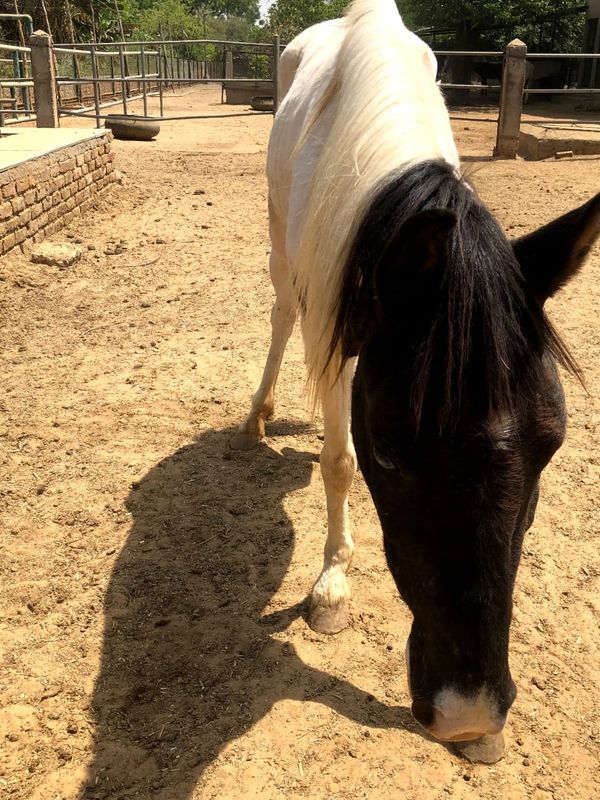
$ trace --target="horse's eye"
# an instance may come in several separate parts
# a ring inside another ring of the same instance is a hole
[[[386,470],[397,471],[399,470],[399,468],[390,457],[382,452],[377,446],[373,445],[373,454],[375,459],[380,466]]]

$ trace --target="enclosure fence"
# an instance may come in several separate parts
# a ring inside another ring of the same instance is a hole
[[[69,76],[58,74],[57,84],[61,93],[61,113],[71,115],[83,114],[93,109],[98,126],[102,117],[101,110],[113,105],[122,105],[124,115],[128,113],[128,103],[135,99],[143,99],[143,116],[148,116],[148,97],[156,94],[159,98],[159,116],[152,119],[164,119],[164,91],[175,86],[217,83],[223,85],[237,74],[236,81],[252,83],[258,80],[266,80],[275,87],[281,46],[277,36],[272,43],[254,43],[207,39],[197,40],[159,40],[87,44],[83,46],[62,44],[54,48],[54,52],[71,53],[73,75]],[[74,109],[73,101],[82,105],[81,97],[87,86],[93,88],[93,97],[88,90],[88,100],[93,100],[93,106]],[[87,77],[81,76],[81,68],[75,61],[76,56],[84,56],[89,65]],[[65,95],[67,86],[77,93],[77,97]],[[271,87],[275,107],[277,103],[276,91]],[[103,64],[107,65],[110,74],[102,73]],[[213,115],[189,115],[200,119]],[[135,58],[135,70],[131,68],[131,58]],[[108,102],[102,102],[105,97],[109,98]]]
[[[272,100],[272,109],[275,114],[279,105],[278,86],[279,61],[282,48],[278,36],[271,43],[241,42],[208,39],[194,40],[162,40],[103,42],[52,45],[49,35],[39,32],[30,36],[29,47],[0,43],[0,125],[16,123],[35,118],[39,127],[58,126],[59,115],[92,116],[100,128],[104,109],[119,105],[125,115],[130,113],[129,104],[141,99],[144,117],[148,117],[148,98],[158,96],[159,116],[149,117],[159,120],[184,118],[165,116],[165,91],[179,86],[216,83],[226,88],[230,82],[266,85]],[[600,53],[529,53],[524,42],[515,39],[502,51],[472,51],[438,50],[434,52],[442,65],[441,89],[448,91],[498,93],[499,107],[497,140],[494,155],[513,159],[517,152],[523,104],[532,95],[600,95],[600,87],[596,88]],[[537,87],[530,79],[535,73],[537,61],[565,61],[578,65],[576,82],[569,76],[562,86]],[[481,74],[481,83],[461,83],[444,80],[444,68],[456,58],[469,59]],[[588,88],[580,85],[586,61],[590,63]],[[225,115],[192,114],[185,118],[221,117]]]

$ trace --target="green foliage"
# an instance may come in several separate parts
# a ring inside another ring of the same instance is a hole
[[[269,9],[268,28],[272,33],[280,35],[283,41],[288,41],[300,32],[309,26],[325,20],[340,17],[348,4],[348,0],[279,0]]]
[[[473,47],[504,47],[508,40],[517,36],[527,43],[531,50],[577,51],[581,49],[585,14],[576,13],[583,5],[582,0],[397,0],[400,11],[409,26],[415,28],[427,27],[452,29],[454,32],[445,43]]]
[[[259,5],[258,0],[189,0],[190,8],[196,13],[203,17],[221,18],[224,17],[237,17],[243,19],[250,24],[254,24],[259,16]]]
[[[162,36],[166,38],[181,39],[201,39],[204,35],[202,21],[196,16],[192,15],[183,0],[161,0],[155,4],[146,3],[146,7],[139,9],[132,23],[130,30],[132,39],[158,39]],[[141,0],[140,5],[144,2]]]

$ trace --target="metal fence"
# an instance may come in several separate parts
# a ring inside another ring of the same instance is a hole
[[[231,79],[251,82],[266,78],[276,87],[276,75],[281,47],[277,36],[273,43],[256,43],[215,40],[159,40],[69,45],[61,44],[54,48],[54,53],[69,54],[71,74],[58,74],[57,81],[60,93],[60,110],[62,114],[81,115],[93,110],[98,126],[103,116],[102,109],[115,105],[122,105],[123,113],[129,114],[128,103],[135,99],[143,100],[143,115],[148,116],[148,97],[156,94],[159,99],[159,119],[164,119],[164,90],[175,86],[216,83],[222,84]],[[82,75],[81,66],[76,59],[83,56],[89,64],[88,75]],[[83,105],[84,95],[93,104],[89,107],[74,109],[74,102]],[[72,95],[67,98],[64,91],[71,86]],[[277,105],[277,90],[273,88],[274,104]],[[205,118],[210,115],[197,115],[197,118]]]
[[[278,38],[272,43],[241,42],[220,40],[172,40],[99,43],[60,43],[52,47],[53,70],[55,75],[57,102],[60,115],[86,116],[92,111],[99,126],[105,109],[120,105],[124,114],[130,113],[129,103],[142,100],[144,117],[148,115],[148,97],[158,96],[160,118],[164,118],[164,91],[183,85],[222,83],[229,80],[244,81],[268,80],[274,86],[281,46]],[[0,126],[35,119],[31,57],[31,48],[7,43],[0,45],[0,51],[11,55],[5,60],[7,67],[0,71]],[[277,106],[277,90],[273,88],[271,93]]]
[[[277,36],[271,44],[214,40],[174,40],[73,44],[63,43],[49,48],[46,77],[51,74],[58,114],[92,116],[100,127],[104,109],[121,104],[124,115],[130,113],[129,103],[141,99],[144,116],[148,116],[148,97],[157,96],[159,100],[159,116],[153,119],[178,119],[165,116],[165,90],[176,86],[214,83],[225,84],[229,81],[267,81],[273,97],[274,112],[278,106],[278,74],[281,46]],[[435,52],[439,60],[443,59],[441,88],[446,92],[497,92],[499,99],[498,134],[495,153],[508,158],[516,155],[523,103],[531,96],[578,95],[597,96],[600,91],[596,86],[584,87],[568,78],[562,86],[535,86],[535,62],[569,60],[580,65],[577,73],[579,82],[584,71],[580,66],[590,60],[594,66],[591,71],[594,84],[600,53],[528,53],[525,43],[515,40],[503,51],[471,51],[439,50]],[[12,65],[13,75],[7,78],[0,69],[0,125],[30,119],[36,113],[31,93],[36,85],[35,62],[31,48],[0,43],[0,54],[11,54],[1,62]],[[444,80],[444,71],[454,58],[471,59],[474,68],[479,70],[481,83],[462,83]],[[219,115],[198,114],[185,117],[200,119]],[[34,35],[29,42],[36,44]]]

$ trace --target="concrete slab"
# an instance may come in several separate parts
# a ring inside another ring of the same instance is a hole
[[[578,122],[561,120],[555,122],[526,123],[521,125],[519,148],[519,155],[528,160],[540,160],[553,157],[558,153],[570,151],[575,155],[600,155],[600,124],[589,121]]]
[[[0,131],[0,172],[30,160],[67,147],[105,135],[107,131],[103,128],[97,129],[78,129],[62,128],[52,129],[24,128],[19,130],[3,127]]]

